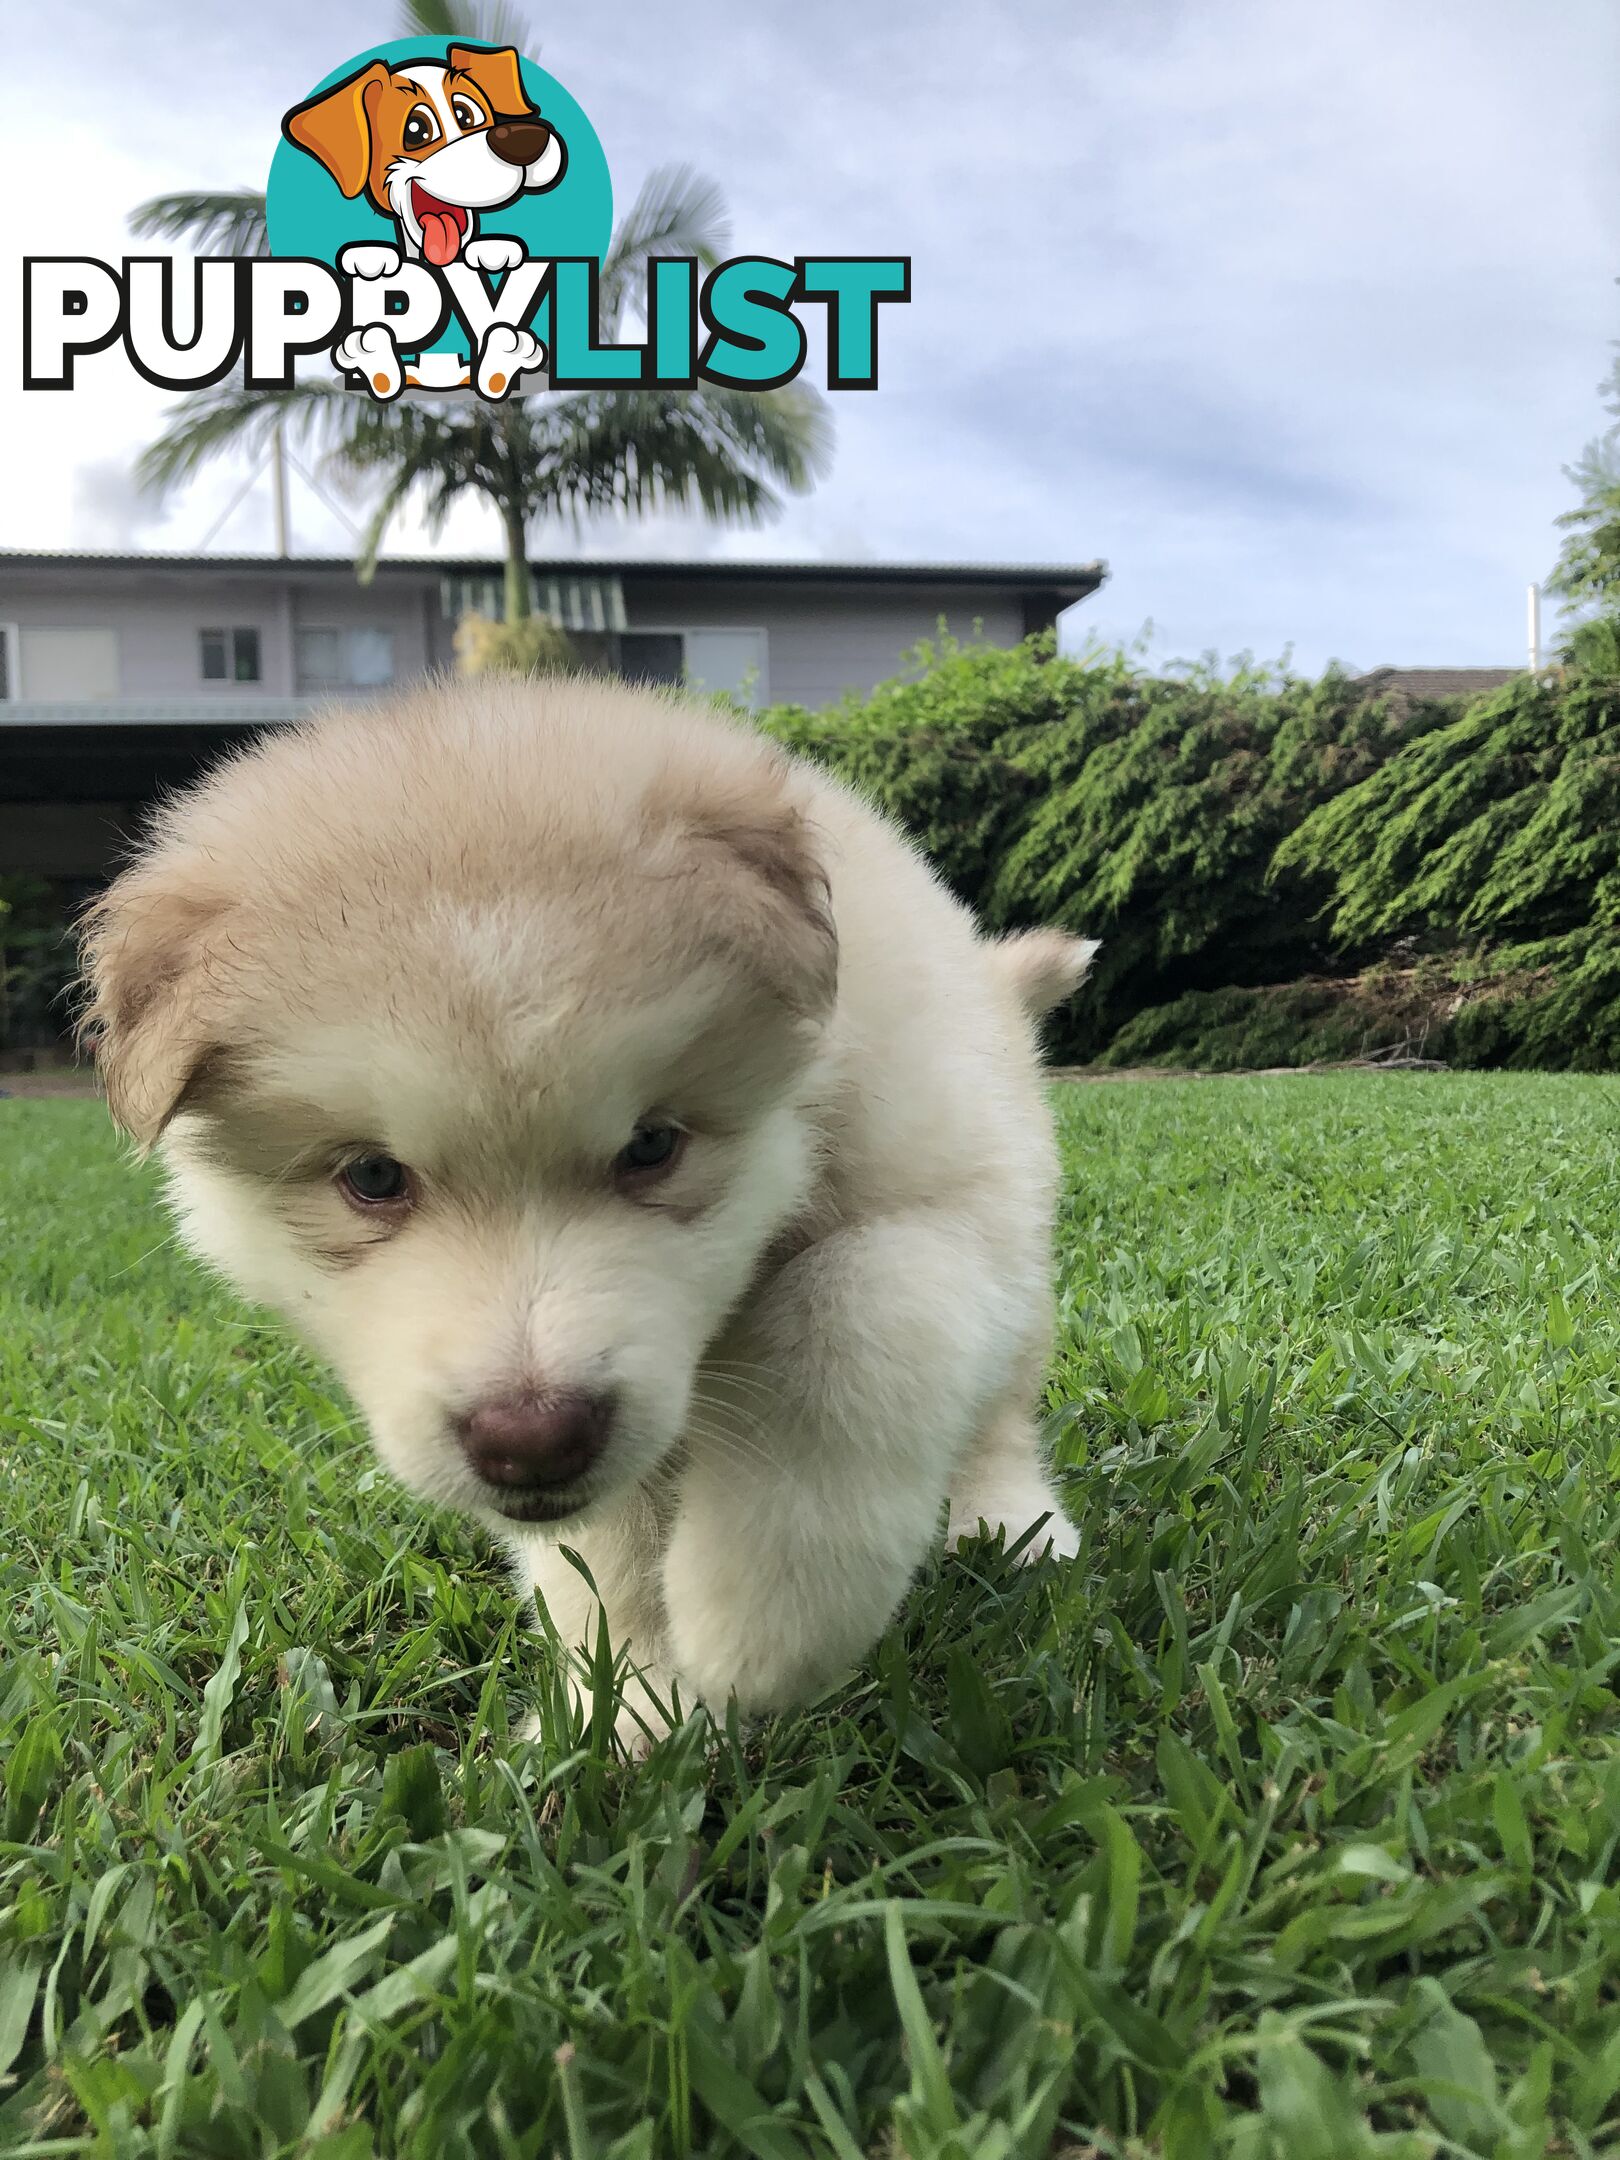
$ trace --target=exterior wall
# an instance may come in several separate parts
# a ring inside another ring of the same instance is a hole
[[[295,653],[300,628],[382,628],[392,635],[396,681],[453,665],[453,626],[442,614],[438,570],[385,568],[370,587],[359,586],[348,568],[266,563],[260,572],[214,573],[194,566],[10,565],[0,558],[0,624],[29,628],[107,628],[118,637],[118,704],[172,709],[174,717],[217,722],[239,712],[244,722],[284,720],[287,700],[300,696]],[[626,619],[630,630],[756,629],[767,635],[767,658],[759,700],[823,706],[850,690],[863,691],[901,671],[907,653],[944,621],[954,633],[1011,645],[1031,621],[1031,595],[1012,587],[882,582],[882,575],[836,582],[765,576],[729,579],[718,569],[699,578],[630,572],[622,577]],[[251,627],[259,633],[261,681],[253,686],[203,680],[199,646],[201,629]],[[84,703],[76,716],[87,721],[108,708]],[[29,703],[25,664],[20,703]]]
[[[349,572],[298,578],[289,589],[290,628],[363,628],[389,630],[393,635],[395,679],[401,683],[448,662],[451,657],[440,610],[438,577],[411,579],[391,575],[377,578],[369,587],[361,586]]]
[[[16,625],[25,637],[30,628],[111,628],[118,638],[119,701],[186,700],[228,701],[250,717],[254,699],[295,696],[295,638],[298,627],[369,627],[389,630],[393,635],[396,675],[402,681],[444,661],[435,641],[439,625],[438,578],[382,579],[363,589],[348,571],[289,576],[274,565],[256,577],[213,576],[205,571],[133,570],[100,566],[12,569],[0,560],[0,625]],[[259,632],[261,681],[251,686],[203,680],[198,633],[217,628],[251,627]],[[29,698],[25,669],[21,694]]]
[[[814,708],[831,703],[848,690],[864,691],[902,671],[905,655],[922,639],[935,637],[942,617],[954,633],[966,639],[978,628],[989,642],[1010,646],[1024,634],[1023,598],[1018,591],[957,586],[791,583],[744,580],[728,583],[718,576],[697,583],[661,578],[626,578],[623,586],[630,629],[764,628],[768,641],[767,674],[759,702],[791,702]]]

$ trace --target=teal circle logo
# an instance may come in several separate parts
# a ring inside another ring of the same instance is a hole
[[[516,239],[531,259],[605,256],[612,231],[612,185],[601,143],[583,110],[557,79],[513,49],[444,36],[393,40],[365,51],[326,76],[286,117],[267,185],[267,226],[272,255],[317,259],[337,267],[341,251],[367,242],[440,267],[457,259],[477,262],[479,240]]]

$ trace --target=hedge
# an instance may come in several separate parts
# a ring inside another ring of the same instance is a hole
[[[1056,1025],[1059,1054],[1113,1064],[1169,1061],[1211,1068],[1315,1061],[1410,1045],[1459,1063],[1604,1068],[1620,1064],[1620,623],[1602,618],[1578,632],[1564,665],[1472,701],[1394,702],[1335,670],[1313,681],[1243,666],[1225,677],[1208,666],[1148,677],[1118,651],[1059,656],[1048,637],[1008,651],[948,641],[918,650],[912,676],[818,715],[780,707],[763,716],[769,731],[843,773],[909,826],[951,886],[997,930],[1051,920],[1105,940],[1095,976]]]
[[[947,638],[917,649],[906,676],[820,712],[778,705],[759,717],[772,736],[838,771],[898,818],[992,931],[1052,922],[1104,940],[1092,978],[1052,1026],[1058,1056],[1112,1064],[1163,1062],[1212,1069],[1333,1059],[1407,1045],[1459,1063],[1606,1069],[1620,1065],[1620,621],[1600,618],[1578,633],[1563,667],[1519,678],[1470,704],[1392,699],[1333,669],[1314,680],[1242,665],[1225,675],[1209,665],[1150,676],[1119,650],[1058,654],[1049,635],[1006,649]],[[60,1009],[67,949],[39,889],[18,879],[5,887],[12,1043],[48,1031]]]
[[[1315,809],[1379,770],[1404,746],[1445,722],[1448,706],[1392,703],[1335,670],[1314,681],[1243,666],[1225,677],[1206,665],[1161,678],[1144,674],[1117,650],[1061,656],[1045,636],[1008,650],[948,640],[918,649],[912,676],[818,714],[780,706],[762,716],[770,733],[837,769],[911,830],[950,885],[995,930],[1055,922],[1104,940],[1092,978],[1054,1027],[1059,1055],[1096,1059],[1138,1014],[1198,992],[1294,980],[1331,966],[1334,945],[1314,913],[1305,879],[1272,874],[1277,847]]]

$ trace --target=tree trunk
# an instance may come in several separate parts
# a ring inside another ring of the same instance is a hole
[[[525,619],[531,614],[530,576],[526,550],[526,523],[521,507],[509,503],[501,505],[506,547],[504,578],[504,615],[508,624]]]

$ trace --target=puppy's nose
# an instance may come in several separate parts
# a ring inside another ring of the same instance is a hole
[[[535,120],[498,120],[487,131],[489,146],[498,158],[516,167],[525,167],[538,161],[544,153],[550,138],[550,130],[545,123]]]
[[[542,1393],[523,1393],[485,1401],[454,1419],[457,1436],[472,1468],[490,1484],[506,1488],[564,1487],[577,1481],[597,1459],[608,1437],[614,1411],[613,1397],[576,1390],[555,1390]]]

